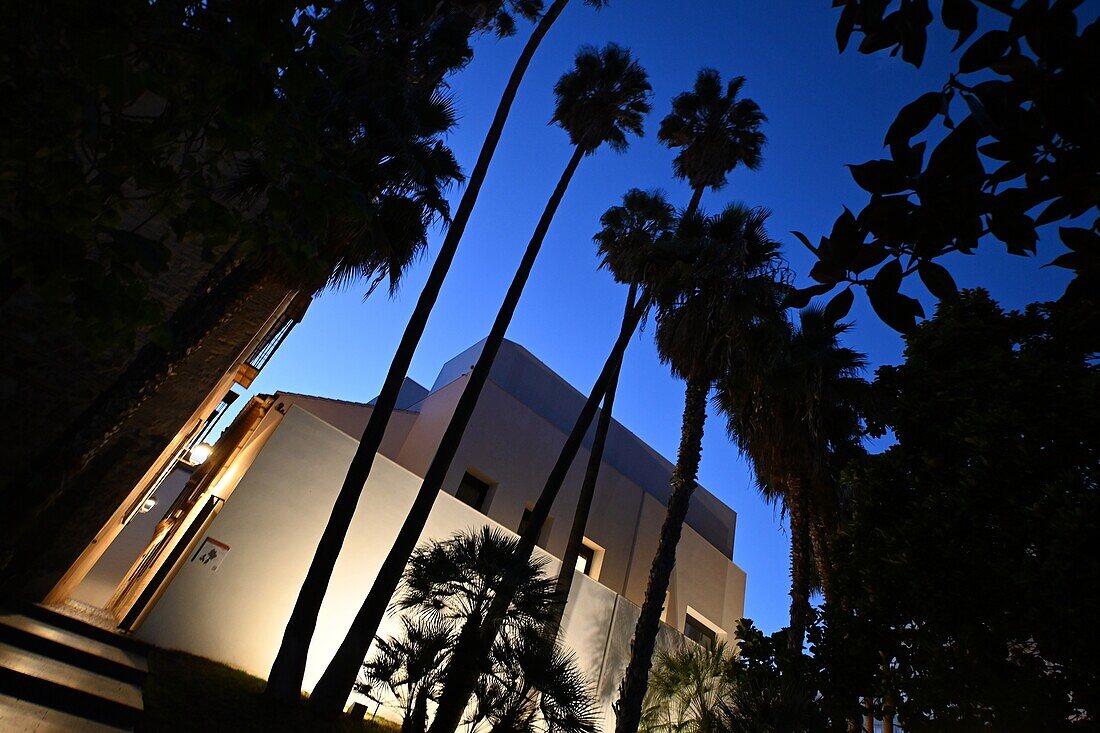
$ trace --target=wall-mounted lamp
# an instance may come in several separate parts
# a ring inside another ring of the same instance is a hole
[[[205,442],[200,442],[191,448],[189,452],[189,462],[193,465],[200,465],[208,459],[213,450],[213,446]]]

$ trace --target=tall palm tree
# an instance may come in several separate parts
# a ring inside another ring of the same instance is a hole
[[[678,238],[693,264],[678,291],[657,304],[656,339],[659,355],[686,384],[681,440],[676,464],[670,481],[671,493],[657,551],[651,566],[646,593],[632,641],[631,656],[621,685],[617,709],[616,733],[635,733],[638,727],[663,606],[676,555],[676,549],[696,484],[708,397],[714,381],[722,374],[730,350],[737,347],[740,335],[781,308],[786,270],[777,244],[765,231],[767,211],[732,205],[711,219],[697,216],[681,222]]]
[[[554,87],[557,104],[551,121],[566,130],[575,149],[546,205],[476,363],[470,375],[408,515],[345,639],[312,693],[310,704],[321,710],[338,711],[343,707],[354,681],[356,671],[373,638],[387,606],[444,481],[497,354],[550,225],[567,188],[581,160],[605,144],[617,152],[626,151],[629,135],[641,135],[644,116],[650,111],[650,87],[646,72],[625,49],[611,43],[600,50],[584,46],[576,56],[574,69],[562,76]],[[469,692],[458,707],[443,694],[433,727],[445,719],[452,729],[458,725]]]
[[[523,76],[542,40],[565,8],[569,0],[555,0],[542,16],[516,62],[444,240],[395,353],[370,417],[366,425],[298,596],[284,632],[280,647],[269,674],[266,693],[269,697],[288,701],[296,699],[300,693],[308,649],[315,629],[320,608],[360,496],[368,478],[414,354],[453,260],[486,175]],[[523,17],[534,17],[541,6],[537,0],[516,0],[507,4],[495,1],[480,14],[471,12],[471,17],[492,18],[497,27],[508,27],[510,17],[505,11],[510,5]],[[602,8],[603,0],[585,0],[589,5]]]
[[[606,267],[617,281],[629,285],[621,329],[632,334],[651,301],[652,296],[648,285],[653,282],[663,259],[659,247],[667,242],[675,222],[675,211],[661,192],[632,189],[624,195],[622,205],[611,207],[601,217],[602,229],[595,236],[602,267]],[[545,629],[549,639],[557,637],[566,601],[569,596],[598,478],[604,447],[609,429],[622,358],[619,353],[604,395],[577,504],[556,585],[557,602],[552,623]],[[545,520],[528,522],[529,545],[540,535]],[[553,492],[545,501],[552,505],[561,483],[547,486],[543,493]],[[641,309],[636,303],[639,287],[643,288]]]
[[[760,165],[765,136],[759,129],[766,119],[752,99],[736,99],[744,83],[744,77],[735,78],[723,92],[717,72],[704,68],[699,74],[693,91],[680,94],[673,101],[673,111],[662,121],[659,139],[669,147],[682,148],[674,160],[674,173],[692,186],[693,195],[680,220],[691,220],[698,208],[703,191],[707,188],[718,189],[725,185],[727,174],[740,164],[755,170]],[[618,341],[562,449],[530,518],[520,545],[520,552],[531,552],[548,516],[551,506],[589,428],[605,384],[617,379],[617,363],[621,362],[625,344]],[[583,485],[591,492],[597,479],[602,443],[598,427]],[[580,505],[571,532],[571,547],[578,553],[587,509]],[[482,653],[490,647],[494,614],[490,612],[487,639],[482,642]],[[559,601],[564,605],[572,578],[567,575]],[[568,552],[562,568],[574,568],[576,560]],[[610,424],[610,405],[605,405],[603,420]],[[659,273],[666,284],[671,281],[668,271]],[[640,319],[649,303],[640,303],[642,310],[634,316]],[[666,257],[663,266],[676,268]]]
[[[827,542],[839,509],[833,474],[839,461],[860,449],[860,404],[866,384],[859,375],[866,364],[865,356],[838,343],[850,325],[833,323],[819,308],[807,308],[800,313],[798,325],[786,323],[767,338],[770,352],[761,359],[746,350],[738,353],[719,382],[716,400],[726,416],[729,435],[753,464],[758,486],[767,499],[781,502],[790,517],[792,586],[791,649],[800,650],[808,621],[811,562],[815,565],[828,601],[834,600]]]
[[[680,149],[673,162],[674,174],[691,185],[693,194],[686,211],[691,214],[698,208],[704,188],[718,190],[726,184],[728,174],[740,165],[755,171],[762,163],[762,149],[767,139],[761,128],[766,119],[756,102],[748,98],[738,99],[746,79],[742,76],[734,77],[723,89],[719,73],[713,69],[705,68],[699,71],[692,90],[678,95],[672,101],[672,112],[662,120],[657,138],[668,147]]]

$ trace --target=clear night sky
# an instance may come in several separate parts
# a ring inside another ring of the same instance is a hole
[[[918,71],[895,58],[837,53],[833,32],[836,12],[823,0],[691,1],[617,0],[600,13],[574,0],[549,34],[526,77],[450,275],[412,366],[411,377],[430,386],[442,362],[484,337],[537,218],[570,153],[565,132],[547,125],[553,106],[552,84],[570,65],[577,46],[612,41],[630,47],[650,73],[655,95],[646,135],[623,156],[604,150],[583,162],[552,227],[508,335],[586,393],[617,332],[625,290],[598,268],[592,239],[601,213],[631,187],[662,188],[679,207],[687,204],[689,189],[671,177],[671,152],[658,144],[654,135],[673,95],[689,88],[699,67],[712,66],[727,76],[746,75],[745,94],[755,99],[769,117],[764,164],[758,172],[736,170],[725,190],[705,195],[703,205],[712,211],[735,199],[772,209],[771,232],[786,245],[786,255],[804,285],[810,256],[788,231],[801,230],[814,240],[829,229],[844,204],[857,211],[866,200],[843,165],[884,156],[881,139],[898,109],[921,93],[941,86],[949,70],[949,38],[932,34],[924,68]],[[439,243],[438,231],[428,252],[392,301],[382,291],[364,302],[360,288],[321,296],[249,392],[287,390],[361,401],[374,398]],[[734,559],[749,574],[745,613],[768,633],[786,624],[788,604],[788,538],[778,510],[760,500],[746,465],[725,438],[723,421],[712,412],[707,424],[699,481],[739,512]],[[614,416],[664,455],[674,460],[680,429],[683,387],[657,360],[649,330],[636,339],[628,352]],[[961,287],[982,285],[1009,308],[1058,297],[1066,281],[1065,271],[1039,267],[1057,254],[1056,232],[1045,231],[1037,258],[1011,257],[997,242],[985,242],[977,255],[947,261]],[[511,39],[481,39],[472,64],[452,81],[461,123],[448,141],[468,171],[529,26]],[[877,321],[861,295],[851,314],[856,324],[848,343],[867,353],[873,366],[900,361],[902,339]],[[1080,14],[1095,17],[1098,3],[1091,3]],[[908,287],[932,309],[917,283]]]

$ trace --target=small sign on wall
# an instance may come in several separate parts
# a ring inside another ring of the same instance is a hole
[[[230,550],[230,546],[207,536],[195,554],[192,558],[191,562],[198,562],[212,572],[216,571]]]

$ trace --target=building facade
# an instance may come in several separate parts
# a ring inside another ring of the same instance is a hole
[[[73,596],[93,604],[113,605],[120,626],[155,644],[212,658],[266,676],[303,578],[372,407],[366,404],[287,393],[254,398],[217,442],[213,456],[187,477],[175,478],[177,494],[138,557],[127,567],[108,554],[74,591]],[[629,646],[665,513],[672,464],[614,420],[608,437],[576,579],[565,612],[562,635],[597,690],[606,727],[614,723],[610,707],[629,654]],[[515,533],[532,507],[585,397],[522,347],[507,341],[500,353],[421,540],[442,539],[469,528],[490,525]],[[407,380],[358,507],[323,606],[306,671],[306,690],[312,687],[348,627],[406,516],[480,349],[480,343],[446,363],[430,390]],[[744,607],[745,573],[732,561],[737,515],[701,486],[693,498],[666,604],[662,644],[680,644],[684,635],[706,645],[731,633]],[[569,474],[539,543],[556,575],[566,543],[588,455],[589,435]],[[380,633],[395,632],[397,620],[390,618]],[[109,599],[107,593],[115,577],[121,580]]]

